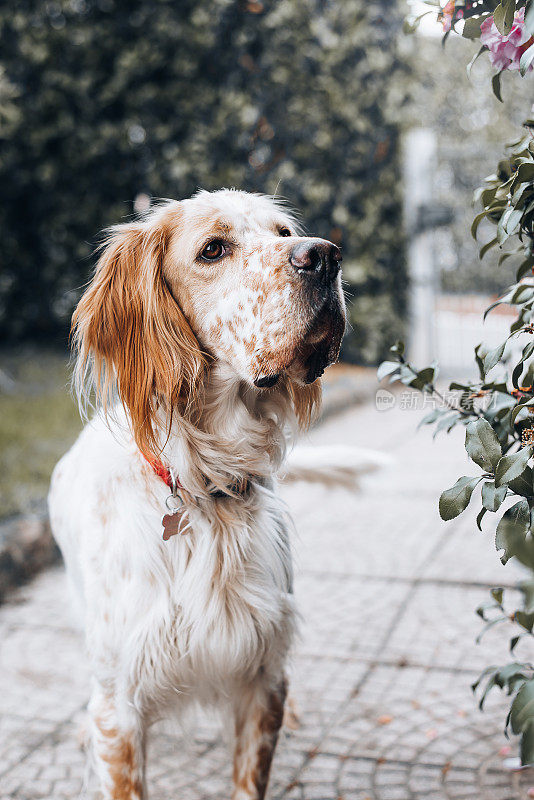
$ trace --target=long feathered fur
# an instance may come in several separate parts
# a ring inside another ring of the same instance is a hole
[[[138,800],[145,797],[144,766],[146,730],[153,720],[194,703],[224,705],[235,716],[234,800],[262,800],[285,699],[285,664],[296,628],[288,518],[276,491],[276,477],[296,430],[311,424],[320,404],[320,381],[305,385],[288,367],[299,358],[298,339],[312,329],[300,275],[287,273],[288,241],[272,231],[294,222],[267,198],[224,191],[180,203],[167,203],[140,221],[119,226],[107,232],[94,276],[73,315],[73,342],[77,353],[76,384],[83,405],[92,390],[99,411],[54,470],[49,498],[50,520],[83,614],[93,682],[89,712],[93,764],[104,800]],[[179,476],[187,518],[186,535],[161,540],[161,519],[170,492],[143,456],[157,456]],[[197,253],[210,230],[227,230],[229,217],[244,243],[227,259],[229,274],[202,265]],[[246,357],[253,361],[263,341],[270,358],[268,375],[280,371],[276,387],[261,392],[252,386]],[[323,463],[323,478],[329,471],[341,480],[356,465],[345,456],[335,468],[339,452]],[[318,460],[295,463],[286,474],[294,479],[318,477]],[[292,300],[295,325],[280,317],[278,304]],[[245,477],[253,487],[245,496],[229,488]],[[248,324],[264,303],[271,316]],[[241,294],[235,292],[236,274],[247,274]],[[211,347],[200,346],[198,332],[212,336]],[[180,293],[187,280],[192,286],[189,296]],[[226,325],[216,315],[232,312]],[[223,499],[214,499],[213,490],[227,493]],[[258,344],[244,341],[246,330]],[[338,328],[343,315],[340,298]],[[202,324],[211,315],[211,327]]]

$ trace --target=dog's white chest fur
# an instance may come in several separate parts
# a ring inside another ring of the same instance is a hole
[[[262,499],[254,513],[254,524],[227,526],[223,530],[210,519],[199,514],[191,514],[192,532],[185,537],[177,537],[162,546],[168,547],[161,564],[165,577],[155,590],[155,606],[161,610],[147,624],[153,647],[160,648],[156,662],[162,672],[156,679],[163,689],[170,682],[175,690],[194,693],[201,701],[212,702],[232,692],[236,683],[250,681],[267,660],[273,664],[286,655],[293,629],[293,605],[290,593],[290,566],[285,527],[279,514]],[[228,505],[240,501],[224,501]]]
[[[191,695],[202,702],[213,702],[231,693],[235,683],[252,677],[265,662],[283,661],[293,632],[294,614],[291,590],[291,567],[286,521],[272,489],[254,487],[246,499],[226,499],[190,511],[191,532],[162,541],[161,519],[169,491],[161,479],[153,474],[133,447],[124,445],[124,435],[96,419],[55,469],[50,501],[52,524],[84,608],[88,647],[100,681],[104,684],[120,680],[126,693],[134,687],[142,706],[148,697],[161,699],[161,703]]]

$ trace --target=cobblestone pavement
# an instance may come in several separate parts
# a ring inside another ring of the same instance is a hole
[[[308,436],[313,443],[343,442],[383,450],[393,455],[394,465],[364,479],[360,494],[301,484],[284,490],[298,528],[296,593],[304,618],[301,640],[294,658],[291,689],[300,717],[298,727],[283,732],[273,767],[270,796],[274,800],[509,800],[525,799],[534,775],[507,769],[506,759],[517,754],[516,743],[503,753],[506,698],[490,697],[487,713],[480,714],[469,687],[483,666],[507,661],[507,631],[497,628],[475,645],[481,624],[473,609],[486,600],[488,586],[513,584],[517,576],[510,564],[503,569],[493,548],[490,532],[477,533],[472,515],[443,525],[437,516],[437,494],[469,470],[463,451],[461,431],[434,443],[427,428],[415,433],[420,412],[397,409],[379,413],[369,404],[329,420]],[[45,574],[14,596],[0,611],[0,799],[79,798],[83,787],[84,757],[77,744],[78,721],[87,698],[88,676],[81,637],[72,625],[64,575],[59,567]],[[227,745],[216,723],[202,718],[191,738],[166,725],[154,729],[149,746],[149,787],[151,800],[218,800],[230,796],[230,759]]]

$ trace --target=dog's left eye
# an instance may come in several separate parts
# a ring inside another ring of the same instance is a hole
[[[204,247],[201,253],[201,257],[205,260],[210,261],[214,261],[220,258],[225,254],[226,250],[225,246],[223,242],[219,240],[213,240]]]
[[[286,227],[282,227],[279,231],[279,235],[282,237],[289,237],[292,235],[290,229]]]

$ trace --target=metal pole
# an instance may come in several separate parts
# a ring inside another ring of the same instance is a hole
[[[427,366],[436,357],[435,329],[434,325],[435,307],[436,281],[433,246],[433,232],[431,228],[421,228],[422,211],[433,203],[433,192],[432,179],[436,161],[437,146],[435,133],[428,129],[411,129],[406,135],[404,142],[404,182],[406,189],[404,204],[405,221],[407,236],[407,247],[408,269],[410,283],[409,292],[409,331],[407,352],[411,361],[418,367]]]

